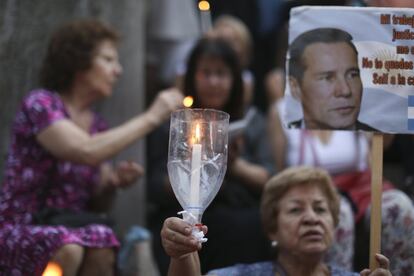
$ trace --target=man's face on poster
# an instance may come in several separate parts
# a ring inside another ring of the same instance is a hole
[[[306,128],[313,129],[349,129],[353,128],[356,122],[360,109],[362,93],[362,84],[358,64],[357,55],[350,45],[345,42],[339,42],[327,43],[319,42],[308,45],[305,49],[302,55],[302,62],[304,66],[304,73],[301,81],[293,78],[290,83],[293,95],[301,101],[305,120]]]

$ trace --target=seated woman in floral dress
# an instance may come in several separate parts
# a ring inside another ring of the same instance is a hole
[[[92,105],[101,99],[111,95],[112,87],[122,71],[118,58],[117,45],[118,33],[110,27],[96,20],[82,20],[69,23],[56,31],[51,39],[44,63],[41,76],[43,88],[32,91],[24,98],[15,118],[12,130],[11,144],[5,167],[5,175],[0,194],[0,275],[41,275],[47,263],[52,259],[62,267],[64,275],[114,275],[115,249],[120,245],[111,228],[98,222],[70,227],[62,225],[48,225],[44,221],[41,226],[35,219],[43,210],[52,209],[79,214],[83,211],[90,210],[91,204],[97,197],[111,195],[117,188],[130,185],[142,174],[143,168],[134,162],[120,162],[115,168],[105,162],[156,127],[169,117],[170,112],[181,106],[182,98],[181,94],[174,90],[161,92],[152,105],[144,114],[135,116],[120,126],[108,129],[106,124],[92,109]]]

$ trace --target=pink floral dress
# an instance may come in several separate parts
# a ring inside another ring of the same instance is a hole
[[[89,200],[98,182],[98,168],[58,159],[45,150],[36,140],[36,135],[46,127],[61,119],[70,118],[58,94],[44,90],[34,90],[24,99],[15,119],[12,129],[11,145],[5,167],[5,173],[0,195],[0,275],[40,275],[56,250],[66,244],[77,244],[87,247],[118,247],[119,243],[114,233],[109,227],[95,224],[79,228],[69,228],[62,226],[42,226],[33,224],[33,214],[45,207],[61,208],[79,211],[86,209]],[[106,129],[106,124],[96,115],[89,133],[93,134]]]

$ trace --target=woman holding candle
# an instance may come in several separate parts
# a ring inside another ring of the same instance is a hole
[[[330,173],[337,188],[341,195],[341,208],[340,212],[341,220],[336,231],[336,242],[331,248],[327,255],[330,261],[346,268],[360,268],[365,267],[368,260],[368,235],[369,231],[371,192],[370,148],[370,135],[359,132],[293,129],[286,129],[282,127],[282,115],[286,106],[286,102],[284,98],[276,102],[270,111],[269,124],[271,128],[272,145],[278,169],[283,169],[291,166],[302,165],[313,166],[323,168]],[[390,269],[394,275],[409,275],[414,273],[414,216],[414,207],[409,197],[404,193],[396,188],[388,181],[384,179],[382,197],[382,225],[381,248],[383,252],[393,260]],[[389,141],[385,140],[384,147]],[[283,86],[279,88],[283,90]]]
[[[334,229],[339,219],[339,199],[328,173],[321,169],[306,167],[292,167],[271,178],[265,186],[261,203],[261,212],[263,225],[267,235],[274,246],[274,257],[272,261],[239,264],[210,271],[208,275],[227,276],[254,276],[258,275],[267,276],[311,276],[315,275],[346,276],[355,276],[359,274],[346,271],[324,262],[324,256],[333,242]],[[168,276],[201,276],[200,261],[197,250],[201,250],[201,245],[188,233],[188,224],[179,218],[173,217],[165,220],[161,234],[163,245],[167,254],[171,257]],[[379,268],[371,270],[365,269],[360,273],[364,276],[390,276],[388,258],[378,253],[376,257]],[[202,231],[207,232],[207,228],[205,225]],[[225,248],[227,244],[223,243],[221,247]],[[210,225],[210,230],[217,226]]]
[[[122,72],[117,50],[118,34],[113,28],[97,20],[80,20],[68,23],[57,30],[51,38],[44,62],[41,77],[43,88],[32,91],[24,98],[16,116],[12,130],[11,145],[5,168],[5,176],[0,195],[0,275],[41,275],[49,260],[59,263],[64,275],[113,275],[115,271],[115,253],[119,243],[112,229],[94,216],[79,218],[84,214],[88,214],[97,207],[94,203],[107,205],[117,189],[130,186],[143,174],[143,168],[135,162],[124,161],[113,167],[107,161],[149,132],[169,116],[170,112],[181,106],[182,96],[178,91],[163,91],[143,115],[137,115],[119,126],[109,129],[101,117],[92,110],[94,103],[111,95],[113,86]]]
[[[267,259],[268,251],[266,239],[260,226],[259,205],[260,197],[263,186],[273,172],[273,162],[271,157],[265,132],[265,123],[260,115],[256,114],[243,134],[229,141],[228,169],[221,190],[203,215],[202,222],[218,226],[209,234],[210,240],[206,243],[202,265],[204,270],[231,264],[241,260],[246,262]],[[224,111],[230,114],[230,122],[243,118],[243,86],[240,66],[235,53],[227,43],[219,38],[204,38],[196,45],[191,54],[187,66],[187,73],[184,80],[184,95],[193,97],[194,101],[193,108],[211,108]],[[165,218],[176,214],[180,208],[171,190],[166,171],[166,166],[169,126],[165,125],[152,134],[149,140],[149,174],[148,188],[150,200],[154,207],[155,212],[149,215],[150,223],[155,239],[161,228],[161,223]],[[163,251],[159,240],[155,240],[154,249],[162,272],[166,272],[168,264],[168,258]],[[223,249],[221,245],[225,240],[230,245]]]

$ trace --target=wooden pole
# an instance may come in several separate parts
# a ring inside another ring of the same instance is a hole
[[[372,271],[379,266],[378,265],[375,259],[375,254],[381,252],[381,220],[382,222],[381,213],[382,187],[382,183],[383,141],[383,135],[380,133],[374,133],[373,135],[371,153],[371,165],[372,170],[371,181],[371,210],[370,233],[370,261],[369,266]]]

